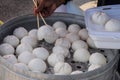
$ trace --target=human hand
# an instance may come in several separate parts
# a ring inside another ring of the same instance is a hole
[[[38,14],[40,12],[41,13],[43,17],[47,17],[51,15],[57,7],[58,7],[66,1],[64,0],[38,0],[38,8],[35,7],[34,12],[36,14]]]

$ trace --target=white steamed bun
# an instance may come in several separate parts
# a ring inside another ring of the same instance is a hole
[[[77,70],[72,72],[71,71],[71,75],[76,74],[80,74],[84,72],[82,71]]]
[[[89,66],[88,71],[91,71],[101,67],[101,65],[99,65],[93,64]]]
[[[28,35],[28,31],[23,27],[20,27],[16,28],[13,32],[13,33],[17,38],[22,39],[23,37]]]
[[[75,33],[68,33],[66,36],[66,37],[71,43],[80,39],[79,35]]]
[[[87,42],[88,46],[92,48],[96,48],[95,44],[93,40],[94,39],[92,39],[89,37],[88,36]]]
[[[34,49],[37,45],[37,40],[34,38],[30,36],[25,36],[21,39],[21,43],[25,43],[31,45]]]
[[[78,41],[74,41],[72,44],[72,48],[74,51],[78,49],[83,48],[88,49],[88,46],[86,42],[81,40],[76,40]]]
[[[22,63],[28,64],[30,60],[34,59],[35,57],[31,52],[25,51],[26,52],[22,52],[18,57],[18,61]]]
[[[79,34],[80,38],[83,40],[87,40],[88,36],[88,32],[87,29],[81,29],[78,34]]]
[[[60,62],[64,62],[64,56],[60,54],[58,54],[52,53],[48,58],[47,60],[49,64],[49,65],[54,66],[55,66],[56,63]]]
[[[54,30],[55,29],[59,28],[63,28],[66,29],[67,27],[65,23],[61,21],[56,21],[53,25]]]
[[[28,67],[29,67],[31,71],[35,72],[39,72],[42,73],[46,71],[47,67],[46,63],[41,59],[36,58],[32,60],[31,60],[28,65]]]
[[[102,25],[104,25],[110,18],[106,13],[99,11],[95,12],[92,16],[92,21],[97,24]]]
[[[72,33],[73,32],[74,33],[78,33],[81,28],[78,24],[71,24],[70,26],[69,24],[68,31]]]
[[[9,55],[4,55],[3,58],[7,61],[13,64],[17,63],[17,57],[16,59],[15,55],[11,54]]]
[[[90,56],[89,61],[90,64],[98,65],[102,65],[101,66],[106,64],[107,62],[107,61],[104,55],[100,53],[96,52],[97,53],[94,53]]]
[[[2,43],[0,46],[0,53],[1,55],[5,55],[14,54],[15,50],[14,47],[7,43]]]
[[[47,32],[46,36],[44,36],[45,41],[49,43],[53,43],[58,39],[58,35],[54,32],[56,31],[53,31],[48,33]]]
[[[44,38],[46,42],[50,43],[54,43],[55,41],[58,37],[58,35],[57,35],[52,27],[48,25],[43,25],[45,26],[41,26],[38,30],[37,37],[38,35],[38,40],[43,40]]]
[[[112,19],[110,19],[105,25],[105,30],[108,31],[120,31],[120,20]]]
[[[72,68],[71,65],[70,65],[67,63],[62,62],[58,62],[54,67],[54,73],[57,75],[68,75],[72,72]]]
[[[5,37],[3,41],[4,43],[8,43],[14,47],[17,47],[19,44],[19,40],[16,36],[12,35],[9,35]]]
[[[64,36],[69,33],[68,32],[66,29],[62,28],[57,28],[55,31],[57,35],[58,33],[59,37],[66,37]]]
[[[37,41],[38,39],[37,34],[38,30],[37,29],[33,29],[29,31],[28,35],[36,39]]]
[[[42,47],[38,47],[34,49],[32,53],[38,58],[43,59],[41,60],[46,60],[48,58],[49,54],[48,50]]]
[[[80,48],[82,49],[78,49],[74,52],[73,56],[73,60],[79,62],[85,62],[89,61],[90,54],[88,50],[84,49]]]
[[[66,48],[69,49],[71,45],[70,41],[66,38],[60,38],[56,40],[55,45],[56,46],[61,46]]]
[[[43,40],[46,35],[54,31],[53,27],[52,27],[49,25],[45,25],[41,26],[38,30],[38,33],[37,34],[38,40]]]
[[[32,51],[33,49],[31,45],[25,43],[21,43],[21,44],[17,46],[16,51],[17,56],[18,55],[25,51],[33,52]]]
[[[69,50],[67,48],[60,46],[57,46],[53,47],[53,53],[57,54],[61,54],[62,55],[65,57],[67,57],[69,54]]]

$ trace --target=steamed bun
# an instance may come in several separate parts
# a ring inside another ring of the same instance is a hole
[[[88,46],[92,48],[96,48],[95,44],[93,40],[94,39],[92,39],[89,37],[88,36],[87,42]]]
[[[48,25],[43,25],[45,26],[41,26],[38,30],[37,37],[38,35],[38,40],[43,40],[44,38],[46,42],[50,43],[54,43],[55,41],[58,37],[58,36],[55,32],[53,28],[54,27],[52,27]]]
[[[29,62],[28,67],[29,67],[31,71],[35,72],[39,72],[42,73],[46,71],[47,67],[46,63],[41,59],[36,58],[34,59],[33,59]]]
[[[94,53],[90,56],[89,61],[90,64],[98,65],[102,65],[101,66],[106,64],[107,62],[107,60],[103,54],[97,52],[95,53]]]
[[[57,54],[61,54],[62,55],[65,57],[67,57],[69,54],[69,50],[67,48],[60,46],[57,46],[53,47],[53,53]]]
[[[110,19],[105,25],[105,30],[108,31],[120,31],[120,20],[112,19]]]
[[[68,32],[66,29],[62,28],[57,28],[55,31],[57,35],[58,33],[59,37],[65,37],[65,36]]]
[[[74,41],[72,44],[72,48],[74,51],[78,49],[83,48],[88,49],[88,46],[86,42],[81,40],[76,40],[78,41]]]
[[[92,21],[95,23],[100,25],[104,25],[110,18],[107,14],[103,12],[98,11],[96,12],[92,15]]]
[[[49,65],[54,66],[55,66],[56,63],[60,62],[64,62],[64,56],[60,54],[58,54],[52,53],[48,58],[47,60],[49,64]]]
[[[93,64],[89,66],[88,71],[91,71],[101,67],[101,65],[99,65]]]
[[[34,38],[30,36],[26,36],[21,39],[21,43],[25,43],[31,45],[33,48],[37,46],[37,40]]]
[[[48,25],[44,25],[42,26],[38,29],[38,33],[37,34],[38,40],[43,40],[46,35],[54,31],[53,27],[52,27]]]
[[[85,62],[89,61],[90,54],[88,50],[84,49],[80,48],[82,49],[78,49],[74,52],[73,59],[74,61],[81,62]]]
[[[46,36],[44,36],[45,41],[49,43],[53,43],[57,40],[59,36],[54,32],[56,31],[52,31],[52,32],[47,33]]]
[[[22,63],[28,64],[30,60],[34,59],[35,57],[31,52],[25,51],[26,52],[22,52],[18,57],[18,61]]]
[[[25,51],[33,52],[32,51],[33,49],[31,45],[25,43],[21,43],[21,44],[17,46],[16,51],[17,56],[18,55]]]
[[[70,26],[69,24],[68,31],[72,33],[73,32],[74,33],[78,33],[81,28],[78,24],[71,24]]]
[[[75,74],[79,74],[83,73],[83,71],[75,70],[77,71],[73,71],[71,74],[71,75]]]
[[[17,47],[19,44],[19,40],[16,36],[12,35],[9,35],[5,37],[3,41],[4,43],[8,43],[14,47]]]
[[[38,40],[37,34],[38,30],[37,29],[33,29],[29,31],[28,35],[32,37],[37,40]]]
[[[23,27],[20,27],[16,28],[13,32],[13,33],[17,38],[22,39],[23,37],[28,35],[28,31]]]
[[[67,27],[65,23],[61,21],[56,21],[53,25],[54,30],[55,29],[59,28],[63,28],[66,29]]]
[[[15,50],[14,47],[7,43],[2,43],[0,46],[0,53],[1,55],[5,55],[14,54]]]
[[[66,48],[69,49],[71,45],[70,41],[66,38],[60,38],[56,40],[55,45],[56,46],[61,46]]]
[[[89,36],[88,33],[87,29],[81,29],[78,34],[79,34],[80,38],[83,40],[87,40],[88,36]]]
[[[68,75],[72,72],[72,68],[71,65],[70,65],[67,63],[62,62],[58,62],[54,67],[54,73],[57,75]]]
[[[46,60],[48,58],[49,54],[48,50],[42,47],[38,47],[33,50],[33,54],[38,58],[43,59],[41,60]]]
[[[17,57],[16,59],[15,55],[11,54],[9,55],[4,55],[3,58],[9,62],[13,64],[17,63]]]
[[[66,35],[66,37],[71,43],[80,39],[79,35],[75,33],[70,33]]]

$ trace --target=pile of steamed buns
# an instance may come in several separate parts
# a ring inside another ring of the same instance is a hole
[[[105,65],[107,62],[107,60],[103,54],[98,52],[90,53],[88,49],[91,47],[92,48],[96,48],[93,41],[88,35],[88,33],[86,29],[85,28],[81,28],[78,24],[72,24],[67,27],[67,26],[64,22],[60,21],[56,21],[52,26],[52,27],[49,25],[44,25],[42,26],[38,29],[33,29],[29,31],[27,31],[24,27],[20,27],[16,28],[13,32],[13,35],[9,35],[4,38],[2,44],[0,44],[0,55],[7,61],[12,64],[19,69],[29,71],[41,73],[45,73],[48,67],[51,66],[54,72],[53,73],[53,74],[58,75],[66,75],[83,73],[84,72],[79,70],[73,71],[72,67],[66,60],[66,58],[70,58],[74,61],[78,63],[88,63],[89,65],[87,72],[98,68]],[[47,43],[52,44],[54,44],[54,46],[51,51],[48,51],[46,48],[42,47],[38,47],[38,42],[43,40]],[[70,55],[70,49],[74,50],[73,51],[73,54],[71,58]]]
[[[111,31],[116,32],[120,31],[120,20],[114,18],[110,16],[104,12],[98,11],[97,11],[93,13],[91,18],[93,22],[93,23],[104,26],[104,29],[107,31]]]

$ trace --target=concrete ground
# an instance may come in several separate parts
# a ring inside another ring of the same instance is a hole
[[[33,13],[33,5],[32,0],[0,0],[0,20],[7,21],[7,20],[20,15],[29,14]]]
[[[6,21],[14,17],[26,14],[33,14],[33,4],[32,0],[0,0],[0,20],[5,21]],[[85,3],[86,3],[90,1],[94,1],[92,0],[73,0],[75,4],[79,7]],[[84,7],[85,8],[88,6]],[[90,6],[91,8],[91,5]]]

